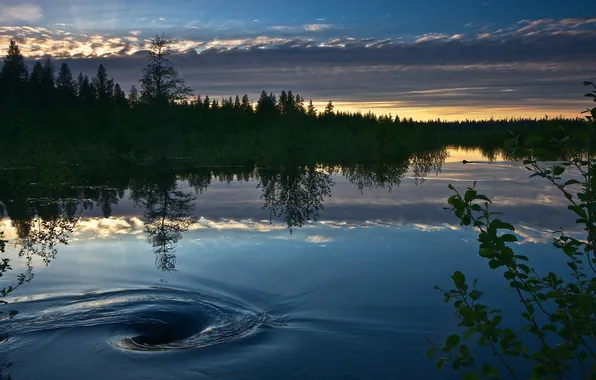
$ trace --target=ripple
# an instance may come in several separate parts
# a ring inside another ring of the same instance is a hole
[[[160,351],[194,349],[215,345],[244,337],[255,332],[264,325],[276,325],[271,316],[264,311],[247,305],[236,299],[168,288],[151,288],[145,289],[87,293],[82,295],[54,297],[13,303],[20,311],[19,315],[14,319],[0,323],[7,336],[23,337],[61,329],[72,329],[102,326],[111,326],[112,335],[108,339],[110,344],[119,349],[137,351]]]

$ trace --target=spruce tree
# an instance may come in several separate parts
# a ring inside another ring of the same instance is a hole
[[[105,105],[114,99],[114,83],[113,79],[108,79],[106,70],[102,63],[101,65],[100,63],[97,73],[96,77],[92,79],[91,86],[95,95],[95,96],[101,105]]]
[[[128,101],[131,106],[135,106],[135,105],[139,104],[140,100],[139,96],[138,91],[135,85],[132,85],[128,96]]]
[[[66,63],[62,63],[59,70],[58,76],[56,80],[56,85],[57,89],[66,94],[74,96],[76,95],[76,84],[73,78],[71,71],[69,67]]]
[[[7,54],[3,61],[3,65],[0,71],[0,101],[13,96],[18,96],[23,90],[28,80],[28,71],[25,62],[24,57],[15,41],[11,39]]]
[[[307,108],[307,115],[309,116],[316,117],[317,115],[317,111],[314,105],[313,104],[312,99],[311,99]]]
[[[249,99],[247,94],[245,94],[242,98],[241,108],[246,111],[249,111],[249,109],[252,113],[252,106]]]

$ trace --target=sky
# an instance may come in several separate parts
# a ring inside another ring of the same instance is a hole
[[[16,39],[29,62],[47,55],[66,60],[74,71],[94,75],[99,63],[104,63],[110,75],[126,89],[137,82],[146,59],[147,39],[162,33],[174,40],[172,60],[188,83],[199,94],[213,98],[247,94],[255,101],[262,89],[276,93],[288,88],[321,106],[331,99],[338,109],[370,111],[420,119],[453,119],[526,116],[575,116],[592,104],[583,95],[586,91],[581,82],[596,79],[596,14],[590,14],[591,4],[586,0],[561,1],[465,0],[368,1],[306,0],[295,2],[194,0],[147,1],[119,0],[0,0],[0,45],[8,46],[10,38]]]

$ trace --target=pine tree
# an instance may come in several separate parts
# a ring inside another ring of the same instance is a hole
[[[335,115],[334,114],[334,106],[331,100],[330,100],[327,105],[324,112],[324,115],[329,116]]]
[[[62,63],[59,70],[58,76],[56,81],[56,85],[57,89],[61,91],[61,92],[70,96],[76,96],[76,84],[74,81],[71,71],[69,67],[66,63]]]
[[[121,89],[120,85],[117,82],[114,87],[113,95],[116,108],[120,110],[129,108],[129,105],[125,94]]]
[[[236,95],[234,102],[234,108],[236,109],[240,109],[241,107],[240,99],[238,95]]]
[[[178,100],[182,100],[193,94],[192,89],[186,85],[185,81],[179,77],[178,71],[174,68],[169,58],[172,41],[165,39],[163,35],[157,36],[151,41],[151,49],[149,53],[149,62],[143,70],[143,75],[140,81],[142,86],[142,97],[145,102],[155,104],[166,105],[171,102]]]
[[[43,81],[44,73],[44,69],[42,64],[40,61],[36,61],[34,65],[31,73],[29,79],[27,89],[27,93],[29,100],[36,104],[38,107],[43,102],[44,94]]]
[[[140,100],[139,96],[138,91],[135,85],[132,85],[128,95],[128,101],[131,106],[135,106],[135,105],[139,104]]]
[[[253,111],[252,106],[249,99],[247,94],[245,94],[242,98],[241,108],[246,111]]]
[[[40,61],[36,61],[34,65],[30,76],[29,77],[29,87],[33,90],[38,91],[40,90],[42,86],[42,82],[44,74],[44,71],[42,63]]]
[[[41,80],[41,85],[44,90],[46,96],[51,94],[55,87],[55,73],[53,64],[50,58],[46,58],[43,64],[43,68]]]
[[[294,114],[296,105],[295,101],[295,97],[291,90],[289,90],[287,94],[287,99],[284,107],[286,115]]]
[[[316,117],[317,115],[317,111],[314,105],[313,104],[312,99],[310,99],[309,104],[307,108],[307,115],[309,116]]]
[[[277,107],[281,115],[286,115],[287,113],[287,108],[288,98],[288,94],[283,90],[280,95],[280,97],[278,101]]]
[[[58,91],[62,100],[68,103],[72,101],[77,95],[77,86],[72,76],[70,69],[66,63],[62,63],[58,72],[58,78],[56,78],[56,88]]]
[[[0,71],[0,101],[13,96],[18,96],[23,90],[28,80],[28,71],[25,62],[24,57],[15,41],[11,39],[7,54],[3,61],[3,65]]]
[[[114,99],[114,83],[113,79],[108,79],[106,70],[102,63],[101,65],[100,63],[97,73],[96,77],[92,79],[91,86],[95,95],[96,99],[101,103],[99,104],[105,105]]]
[[[91,87],[89,79],[86,75],[84,77],[81,72],[78,77],[77,84],[77,93],[80,100],[86,103],[94,102],[95,98],[93,88]]]
[[[300,114],[304,114],[305,113],[304,104],[304,98],[299,95],[296,95],[295,105],[295,109],[296,113]]]

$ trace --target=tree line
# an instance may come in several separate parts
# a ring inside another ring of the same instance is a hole
[[[356,151],[390,156],[414,143],[417,149],[437,148],[445,145],[490,146],[494,149],[502,148],[513,133],[528,135],[544,130],[552,131],[561,126],[569,131],[585,129],[585,122],[580,119],[542,119],[464,120],[453,122],[438,120],[422,122],[390,115],[337,111],[331,100],[322,111],[317,110],[312,101],[289,90],[277,95],[263,90],[255,103],[246,95],[217,99],[195,94],[181,77],[170,59],[170,41],[158,35],[152,42],[147,64],[142,70],[138,86],[132,86],[127,95],[101,63],[93,77],[80,73],[75,77],[66,62],[61,63],[56,75],[55,62],[48,58],[36,62],[30,72],[17,43],[11,41],[0,72],[0,110],[3,116],[0,128],[0,156],[24,158],[55,157],[126,157],[169,156],[202,157],[226,154],[231,158],[236,155],[257,159],[281,154],[306,155],[316,151],[319,155],[346,157]]]

